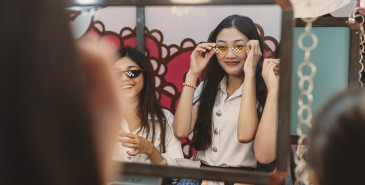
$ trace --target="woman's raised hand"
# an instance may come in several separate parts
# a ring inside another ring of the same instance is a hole
[[[243,70],[245,73],[245,75],[250,75],[248,74],[255,75],[257,65],[262,55],[259,42],[258,40],[250,40],[247,44],[247,45],[249,48],[248,52],[248,56],[246,59]]]
[[[280,63],[280,59],[275,59],[267,58],[269,59],[265,59],[263,63],[262,75],[268,90],[268,92],[274,90],[274,91],[278,91],[279,89],[279,80],[278,67]]]
[[[215,52],[213,49],[214,48],[216,44],[214,43],[200,43],[202,44],[198,44],[197,46],[193,51],[190,57],[190,69],[189,71],[197,76],[206,66],[211,57],[213,56]]]

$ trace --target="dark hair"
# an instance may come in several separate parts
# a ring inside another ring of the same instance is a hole
[[[159,149],[163,152],[167,151],[165,147],[166,123],[166,118],[158,101],[156,95],[156,90],[153,76],[152,75],[152,68],[143,53],[142,53],[136,49],[129,46],[122,47],[117,52],[120,57],[128,57],[132,60],[137,63],[140,68],[144,69],[143,73],[143,77],[144,85],[140,94],[139,110],[138,115],[141,120],[142,125],[140,131],[145,130],[147,138],[152,129],[152,143],[154,142],[155,136],[155,127],[158,123],[161,129],[160,135],[162,148]],[[152,128],[150,128],[149,119],[149,115],[152,122]],[[154,119],[157,118],[158,122]]]
[[[195,149],[200,150],[204,150],[211,146],[212,135],[212,112],[218,89],[219,84],[223,78],[227,74],[223,69],[218,62],[216,55],[213,55],[209,62],[208,62],[203,80],[204,80],[204,84],[202,92],[199,98],[200,104],[205,106],[199,106],[198,115],[194,129],[195,139],[192,145]],[[250,18],[244,16],[236,15],[231,15],[224,19],[213,31],[210,35],[208,41],[215,43],[217,36],[223,29],[228,28],[234,27],[238,30],[245,35],[251,40],[258,40],[260,45],[262,55],[263,53],[263,43],[253,22]],[[261,74],[262,68],[263,59],[263,54],[262,56],[256,68],[256,96],[258,100],[260,107],[264,107],[267,92],[265,84]],[[258,111],[259,119],[260,115]]]
[[[62,0],[36,0],[32,1],[24,0],[1,0],[0,5],[0,23],[2,27],[0,35],[0,58],[1,63],[0,72],[0,104],[1,108],[0,145],[2,149],[0,153],[0,184],[7,184],[22,185],[26,184],[71,185],[101,185],[101,175],[99,167],[91,129],[92,121],[87,94],[86,84],[82,65],[78,60],[76,50],[69,26],[65,19],[65,7]]]
[[[331,99],[321,110],[314,120],[312,129],[309,135],[309,147],[307,156],[308,156],[309,163],[315,172],[321,185],[363,184],[363,168],[365,165],[365,151],[364,147],[365,135],[365,91],[362,89],[358,89],[345,92],[338,95]]]

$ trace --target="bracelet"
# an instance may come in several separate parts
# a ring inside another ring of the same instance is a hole
[[[182,83],[183,86],[187,86],[193,88],[195,91],[196,89],[196,87],[192,85],[186,83]]]

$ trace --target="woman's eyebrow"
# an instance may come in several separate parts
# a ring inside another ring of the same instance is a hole
[[[238,42],[243,41],[241,42],[246,42],[246,41],[242,39],[239,39],[232,42]]]
[[[134,68],[139,69],[139,67],[137,66],[127,66],[127,70],[134,69]],[[119,71],[120,70],[124,70],[122,68],[118,67],[114,67],[114,70]]]
[[[241,42],[242,41],[243,42],[247,42],[243,39],[239,39],[232,41],[235,42]],[[226,43],[226,41],[222,40],[218,40],[217,43],[220,42]]]
[[[127,69],[135,68],[139,69],[139,67],[137,66],[128,66]]]

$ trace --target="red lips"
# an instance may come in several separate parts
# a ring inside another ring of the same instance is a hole
[[[230,65],[236,65],[240,62],[238,61],[228,61],[230,62],[225,62],[225,64]]]

